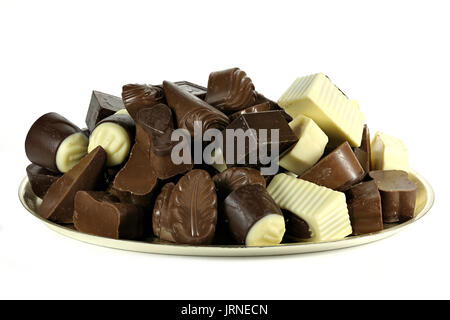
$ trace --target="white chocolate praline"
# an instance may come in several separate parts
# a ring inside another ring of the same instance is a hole
[[[130,150],[131,143],[127,131],[121,126],[112,122],[106,122],[97,126],[91,134],[89,139],[88,152],[90,152],[98,146],[101,146],[106,151],[107,157],[106,165],[110,167],[121,164],[127,157]]]
[[[63,140],[59,146],[57,151],[55,160],[57,168],[60,172],[64,173],[70,170],[74,166],[87,154],[88,144],[88,139],[86,135],[82,132],[78,132],[68,136]]]
[[[285,222],[283,216],[276,214],[269,214],[258,221],[251,227],[246,237],[245,244],[248,246],[268,246],[280,244],[282,240],[283,236],[285,232]]]
[[[280,166],[298,175],[300,175],[310,168],[320,159],[323,154],[328,141],[328,137],[313,120],[302,115],[299,115],[288,124],[299,139],[292,149],[281,158],[279,162]]]
[[[330,241],[339,240],[344,238],[352,233],[352,229],[348,212],[345,194],[316,184],[281,173],[274,177],[267,188],[268,192],[276,203],[283,209],[288,210],[302,219],[308,224],[311,232],[311,241]]]
[[[349,100],[323,73],[318,73],[296,79],[292,84],[280,98],[277,103],[291,116],[295,119],[298,115],[302,114],[314,120],[321,129],[327,134],[331,146],[337,146],[346,141],[347,141],[354,147],[358,147],[361,143],[364,121],[364,115],[360,112],[359,107],[355,100]]]
[[[128,113],[127,109],[123,108],[124,109],[121,109],[114,113],[117,114],[122,114],[129,115],[129,111]]]
[[[402,170],[408,172],[410,171],[408,156],[408,151],[406,147],[401,140],[397,138],[380,132],[376,132],[371,143],[371,164],[372,170]]]

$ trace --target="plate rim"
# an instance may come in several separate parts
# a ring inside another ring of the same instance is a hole
[[[435,199],[435,194],[429,182],[421,175],[412,169],[410,172],[424,187],[426,195],[426,200],[423,209],[412,219],[405,222],[377,232],[362,235],[358,235],[338,240],[319,242],[306,242],[286,243],[273,246],[259,246],[249,247],[242,245],[218,245],[196,246],[183,244],[161,243],[153,243],[144,241],[120,239],[113,239],[80,232],[48,220],[42,217],[31,209],[26,202],[24,197],[26,188],[29,184],[28,176],[25,176],[20,183],[18,193],[20,201],[26,210],[52,230],[58,233],[76,240],[100,246],[130,251],[161,254],[197,256],[258,256],[277,255],[296,254],[325,251],[352,247],[370,243],[389,237],[401,231],[412,224],[418,221],[426,215],[433,206]]]

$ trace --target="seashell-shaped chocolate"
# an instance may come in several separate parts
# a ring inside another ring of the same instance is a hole
[[[172,228],[172,233],[174,240],[178,243],[197,245],[201,245],[210,244],[214,236],[217,220],[217,197],[213,180],[207,172],[203,170],[196,169],[189,172],[179,180],[171,194],[169,202],[169,224]]]
[[[125,107],[129,113],[131,117],[135,120],[135,116],[137,112],[140,108],[152,106],[164,101],[164,94],[162,88],[156,86],[137,84],[128,84],[123,86],[122,91],[122,97]]]
[[[191,94],[170,81],[164,81],[163,84],[164,91],[168,105],[174,111],[178,127],[188,130],[191,135],[194,136],[194,121],[202,121],[202,128],[203,132],[212,128],[222,130],[229,124],[229,120],[227,116],[204,101]]]
[[[261,175],[259,171],[253,168],[239,167],[231,167],[220,173],[215,175],[213,179],[217,189],[219,199],[223,200],[232,192],[240,187],[250,184],[259,184],[264,187],[266,187],[266,182],[265,178]]]
[[[209,76],[207,92],[205,100],[214,107],[226,113],[232,113],[238,111],[255,104],[257,97],[254,86],[251,79],[246,74],[246,73],[238,68],[229,69],[220,71],[212,72]]]

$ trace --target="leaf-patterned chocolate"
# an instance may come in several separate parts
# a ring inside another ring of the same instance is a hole
[[[122,91],[122,99],[124,103],[125,107],[133,119],[135,120],[136,115],[139,110],[144,107],[149,107],[161,103],[164,99],[164,94],[162,88],[156,86],[136,84],[128,84],[123,86]]]
[[[246,73],[238,68],[233,68],[225,70],[213,72],[209,76],[207,92],[205,100],[210,104],[220,110],[226,113],[230,113],[238,111],[255,104],[257,98],[257,94],[251,79],[246,74]]]
[[[214,235],[217,221],[217,197],[214,183],[209,173],[203,170],[196,169],[189,172],[179,180],[171,194],[169,202],[169,223],[172,227],[172,236],[177,243],[197,245],[205,245],[211,243]]]

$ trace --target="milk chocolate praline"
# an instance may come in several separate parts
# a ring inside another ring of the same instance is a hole
[[[241,187],[233,191],[224,201],[224,210],[232,236],[238,244],[255,245],[275,244],[280,243],[285,232],[285,228],[283,216],[281,210],[271,197],[263,186],[259,184],[249,184]],[[253,228],[263,219],[269,216],[274,216],[278,218],[277,224],[269,224],[266,230],[258,230],[263,232],[259,235],[258,240],[265,243],[254,243],[250,241],[248,237]]]
[[[414,216],[416,197],[417,187],[413,182],[409,180],[407,172],[400,170],[378,170],[369,172],[369,177],[373,179],[377,186],[380,193],[382,205],[383,217],[383,222],[388,223],[403,222],[412,219]]]
[[[142,208],[128,203],[121,203],[115,198],[106,192],[80,191],[76,193],[74,204],[74,226],[78,231],[105,237],[117,239],[140,239],[143,235],[143,228],[144,212]]]
[[[52,184],[61,176],[61,174],[50,171],[42,167],[35,164],[30,164],[26,169],[28,178],[31,188],[36,196],[43,198]]]
[[[190,133],[193,138],[194,134],[194,121],[201,121],[202,128],[203,132],[209,129],[215,129],[222,130],[229,124],[229,120],[227,116],[204,101],[186,91],[169,81],[164,81],[163,84],[164,91],[168,105],[174,112],[178,128],[186,129]]]
[[[213,180],[206,171],[196,169],[190,171],[180,179],[174,188],[170,196],[168,207],[169,215],[168,220],[174,240],[178,243],[197,245],[205,245],[211,243],[214,236],[217,219],[217,197]]]
[[[44,197],[39,210],[39,214],[44,218],[60,223],[73,223],[74,202],[75,194],[79,191],[86,191],[95,190],[98,184],[101,180],[106,159],[106,153],[101,147],[97,147],[87,155],[76,165],[55,182],[51,186]]]
[[[230,143],[235,149],[231,151],[224,147],[223,153],[226,164],[233,166],[260,167],[268,163],[261,163],[260,152],[261,147],[266,147],[269,162],[278,159],[274,159],[276,155],[271,155],[272,145],[276,146],[278,150],[278,155],[282,154],[298,141],[298,138],[290,127],[284,116],[282,111],[272,111],[253,113],[244,113],[227,126],[223,133],[223,142],[224,146],[228,145],[228,139],[232,139],[236,140],[234,136],[228,136],[228,130],[234,130],[232,132],[242,129],[244,133],[249,134],[250,138],[245,139],[244,153],[238,151],[238,143]],[[259,133],[261,129],[267,130],[266,141],[262,140]],[[278,139],[272,138],[272,129],[278,130]],[[256,145],[249,143],[254,141]],[[229,156],[232,152],[233,157]]]
[[[321,186],[340,191],[345,191],[353,185],[361,181],[365,177],[365,172],[352,150],[348,142],[345,142],[322,159],[315,165],[299,177],[304,180],[306,180]]]
[[[366,181],[353,186],[346,192],[348,209],[354,235],[366,234],[369,233],[383,230],[382,206],[381,199],[376,183],[373,181]]]
[[[151,142],[149,150],[151,165],[157,177],[163,180],[171,178],[179,174],[185,173],[193,168],[192,161],[189,163],[174,164],[172,160],[171,154],[173,147],[178,143],[171,140],[171,137],[174,127],[171,109],[166,104],[159,104],[149,107],[141,108],[136,115],[136,121],[148,137]],[[190,153],[187,158],[191,158]]]
[[[264,187],[266,187],[266,179],[262,176],[258,170],[252,168],[238,167],[231,167],[220,173],[216,174],[213,178],[213,180],[216,186],[219,198],[219,199],[224,200],[230,193],[244,185],[251,184],[259,184]]]
[[[172,229],[169,223],[169,202],[171,194],[175,187],[175,183],[167,183],[162,189],[155,202],[152,219],[153,232],[155,236],[162,240],[166,241],[175,242],[175,241],[172,235]]]
[[[125,107],[133,119],[136,119],[136,114],[141,108],[146,107],[150,107],[164,101],[164,94],[162,88],[156,86],[136,84],[128,84],[123,86],[122,91],[122,97]]]
[[[232,113],[246,108],[255,104],[256,98],[256,94],[254,86],[250,78],[246,74],[246,73],[238,68],[233,68],[224,70],[213,72],[209,76],[207,92],[205,100],[210,104],[220,110],[226,113]]]

